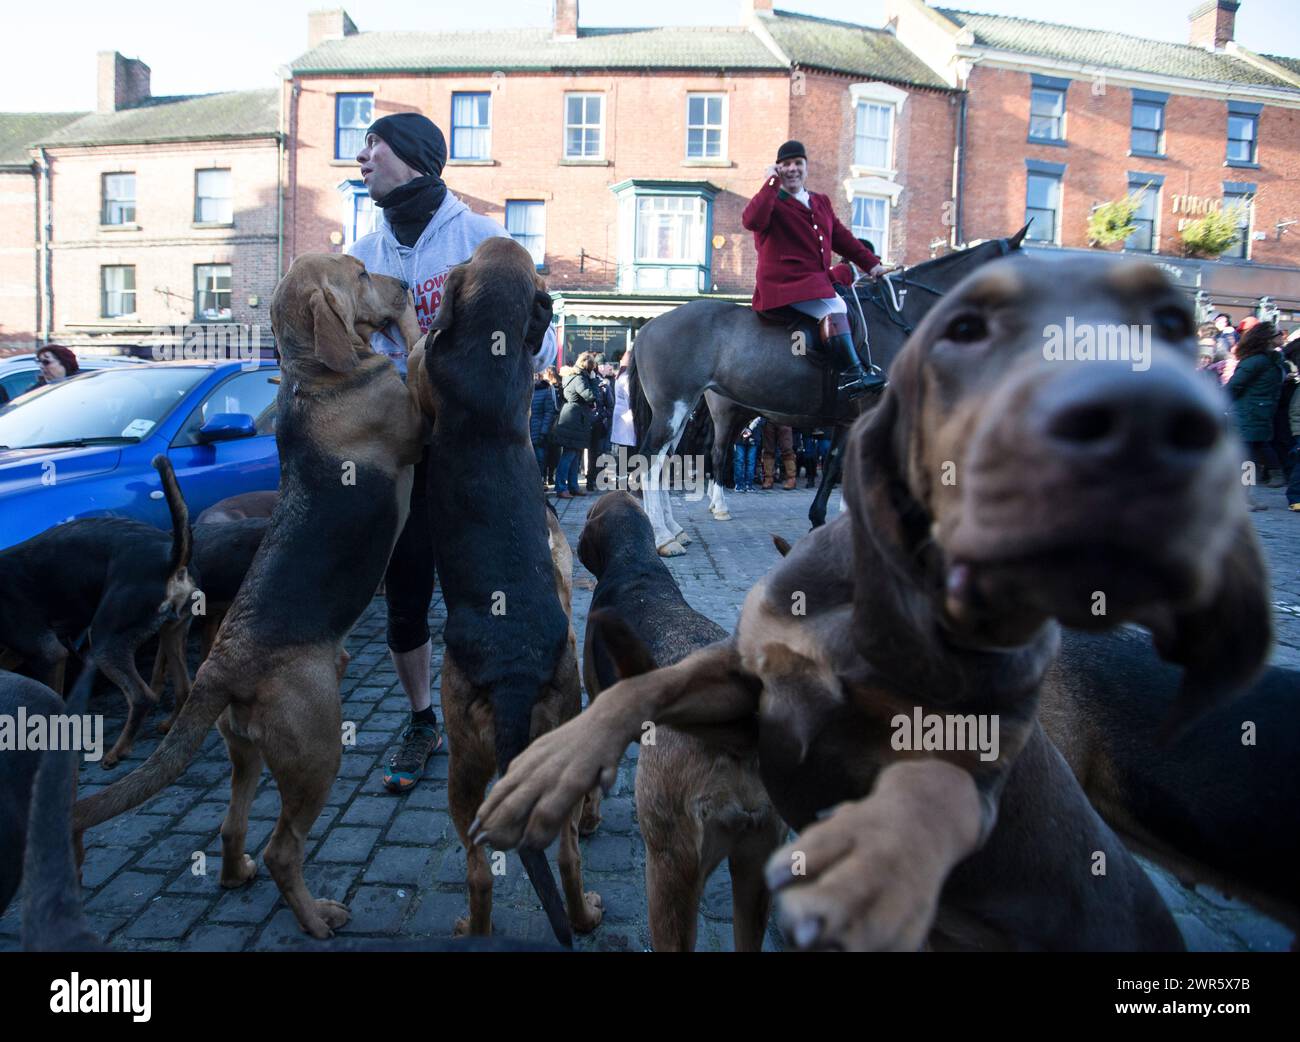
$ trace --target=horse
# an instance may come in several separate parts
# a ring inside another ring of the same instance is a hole
[[[836,403],[829,359],[817,364],[806,357],[808,345],[818,343],[813,321],[782,324],[757,317],[748,306],[704,298],[684,304],[647,322],[638,335],[629,369],[629,394],[645,472],[641,492],[661,556],[681,555],[690,541],[674,518],[661,480],[665,459],[675,450],[688,419],[704,395],[713,420],[712,477],[708,490],[711,513],[716,520],[729,519],[722,481],[731,446],[743,425],[757,413],[778,424],[800,428],[835,426],[832,448],[809,517],[815,527],[824,522],[826,506],[838,470],[844,428],[880,398],[872,394],[843,405]],[[872,335],[858,347],[864,362],[886,371],[912,330],[937,299],[975,267],[1020,248],[1028,225],[1012,236],[985,242],[881,277],[874,285],[853,289]]]

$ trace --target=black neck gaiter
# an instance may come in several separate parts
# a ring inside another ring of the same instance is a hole
[[[401,245],[411,247],[417,242],[432,216],[442,204],[447,191],[445,183],[436,175],[423,175],[395,188],[381,199],[375,200],[375,204],[383,209],[395,236]]]

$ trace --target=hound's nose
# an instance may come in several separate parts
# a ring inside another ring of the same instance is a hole
[[[1196,467],[1217,446],[1227,430],[1221,401],[1207,380],[1169,365],[1139,371],[1113,363],[1081,363],[1056,379],[1044,395],[1040,429],[1055,452],[1082,463],[1179,469]]]
[[[409,283],[403,279],[398,279],[401,288],[404,292],[410,289]]]

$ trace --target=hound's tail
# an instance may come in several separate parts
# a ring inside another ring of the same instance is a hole
[[[499,773],[504,775],[511,761],[526,748],[530,740],[532,706],[536,697],[537,681],[507,682],[494,686],[492,696],[497,764]],[[572,932],[562,898],[544,850],[520,846],[517,852],[536,894],[541,902],[557,941],[568,948],[572,947]]]
[[[104,948],[101,941],[91,930],[84,915],[69,822],[76,781],[78,752],[71,749],[56,749],[44,753],[32,790],[23,878],[25,882],[22,921],[22,946],[27,951],[66,951]],[[92,663],[86,666],[62,712],[71,717],[85,714],[96,671]]]
[[[95,826],[143,803],[178,778],[197,751],[219,715],[229,703],[229,685],[212,681],[211,676],[201,669],[191,693],[172,728],[141,766],[105,789],[77,802],[73,808],[73,832],[79,835],[86,829]]]
[[[634,351],[628,366],[628,388],[634,426],[634,433],[640,453],[644,454],[646,447],[645,443],[653,420],[653,412],[642,386],[637,362],[638,354]]]
[[[190,560],[192,545],[192,539],[187,505],[182,495],[169,459],[163,453],[153,457],[152,464],[159,474],[172,522],[173,542],[169,570],[173,574],[188,566]]]

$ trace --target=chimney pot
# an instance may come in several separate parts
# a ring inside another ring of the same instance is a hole
[[[134,106],[149,99],[151,95],[151,68],[139,59],[125,57],[116,51],[100,51],[97,56],[97,112],[110,113]]]
[[[1216,50],[1222,50],[1226,43],[1234,39],[1235,27],[1235,17],[1240,5],[1239,0],[1204,0],[1189,13],[1189,41],[1191,45]]]
[[[338,9],[317,10],[308,12],[308,50],[313,49],[323,42],[334,39],[340,39],[357,33],[357,27],[345,10],[339,7]]]

